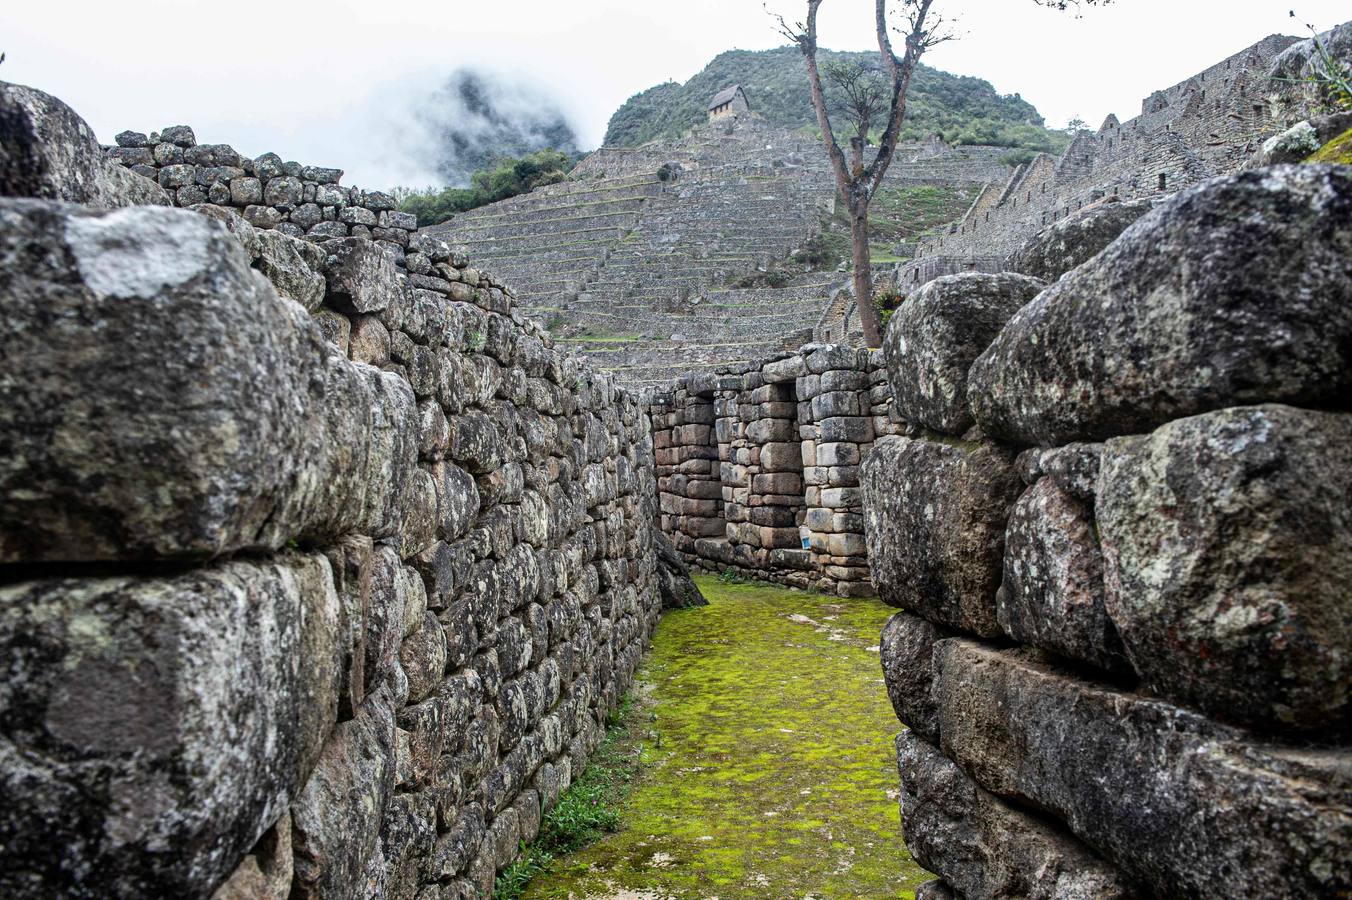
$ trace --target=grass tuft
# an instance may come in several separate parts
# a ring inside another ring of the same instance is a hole
[[[607,734],[580,776],[560,796],[556,806],[543,815],[540,832],[533,843],[522,846],[518,859],[498,874],[494,887],[493,900],[519,900],[534,878],[549,871],[556,857],[578,850],[619,829],[620,824],[619,807],[629,790],[640,763],[642,744],[636,742],[639,732],[633,699],[627,694],[606,717]]]

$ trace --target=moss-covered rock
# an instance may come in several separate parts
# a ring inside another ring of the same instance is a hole
[[[1310,162],[1335,163],[1337,164],[1352,165],[1352,127],[1328,142],[1307,159]]]

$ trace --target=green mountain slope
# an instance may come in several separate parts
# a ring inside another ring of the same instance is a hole
[[[606,145],[635,146],[656,139],[676,139],[689,128],[706,120],[707,102],[720,88],[741,83],[753,110],[777,126],[815,128],[804,64],[797,47],[788,46],[766,51],[733,50],[722,53],[683,85],[668,81],[632,96],[612,115],[605,138]],[[979,78],[957,76],[922,66],[917,72],[910,91],[904,137],[916,140],[933,131],[951,143],[986,144],[1059,152],[1070,140],[1062,133],[1046,129],[1037,109],[1017,95],[999,95],[989,83]],[[822,63],[835,59],[877,60],[877,53],[821,52]]]

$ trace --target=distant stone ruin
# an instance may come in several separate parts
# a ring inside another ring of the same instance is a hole
[[[909,289],[945,274],[963,271],[998,271],[1004,259],[1039,230],[1090,205],[1108,201],[1160,198],[1215,176],[1239,170],[1265,139],[1298,121],[1304,110],[1288,101],[1296,92],[1292,86],[1270,80],[1269,73],[1281,52],[1300,42],[1296,37],[1272,35],[1174,86],[1154,93],[1143,101],[1141,115],[1123,124],[1110,114],[1095,133],[1081,132],[1059,159],[1043,153],[999,181],[990,183],[963,217],[942,234],[920,245],[915,260],[898,266],[897,282]]]
[[[860,463],[878,438],[901,432],[903,424],[891,417],[880,354],[834,346],[807,346],[798,351],[677,381],[671,390],[656,393],[651,410],[662,529],[691,564],[714,573],[732,570],[744,575],[845,597],[871,596],[858,475]]]
[[[733,85],[720,91],[711,98],[708,105],[708,121],[712,123],[729,118],[734,118],[749,111],[750,107],[746,96],[740,85]]]

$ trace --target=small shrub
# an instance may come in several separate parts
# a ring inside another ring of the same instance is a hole
[[[880,315],[882,329],[885,331],[892,315],[905,299],[905,295],[892,287],[884,287],[875,291],[873,295],[873,302]]]

